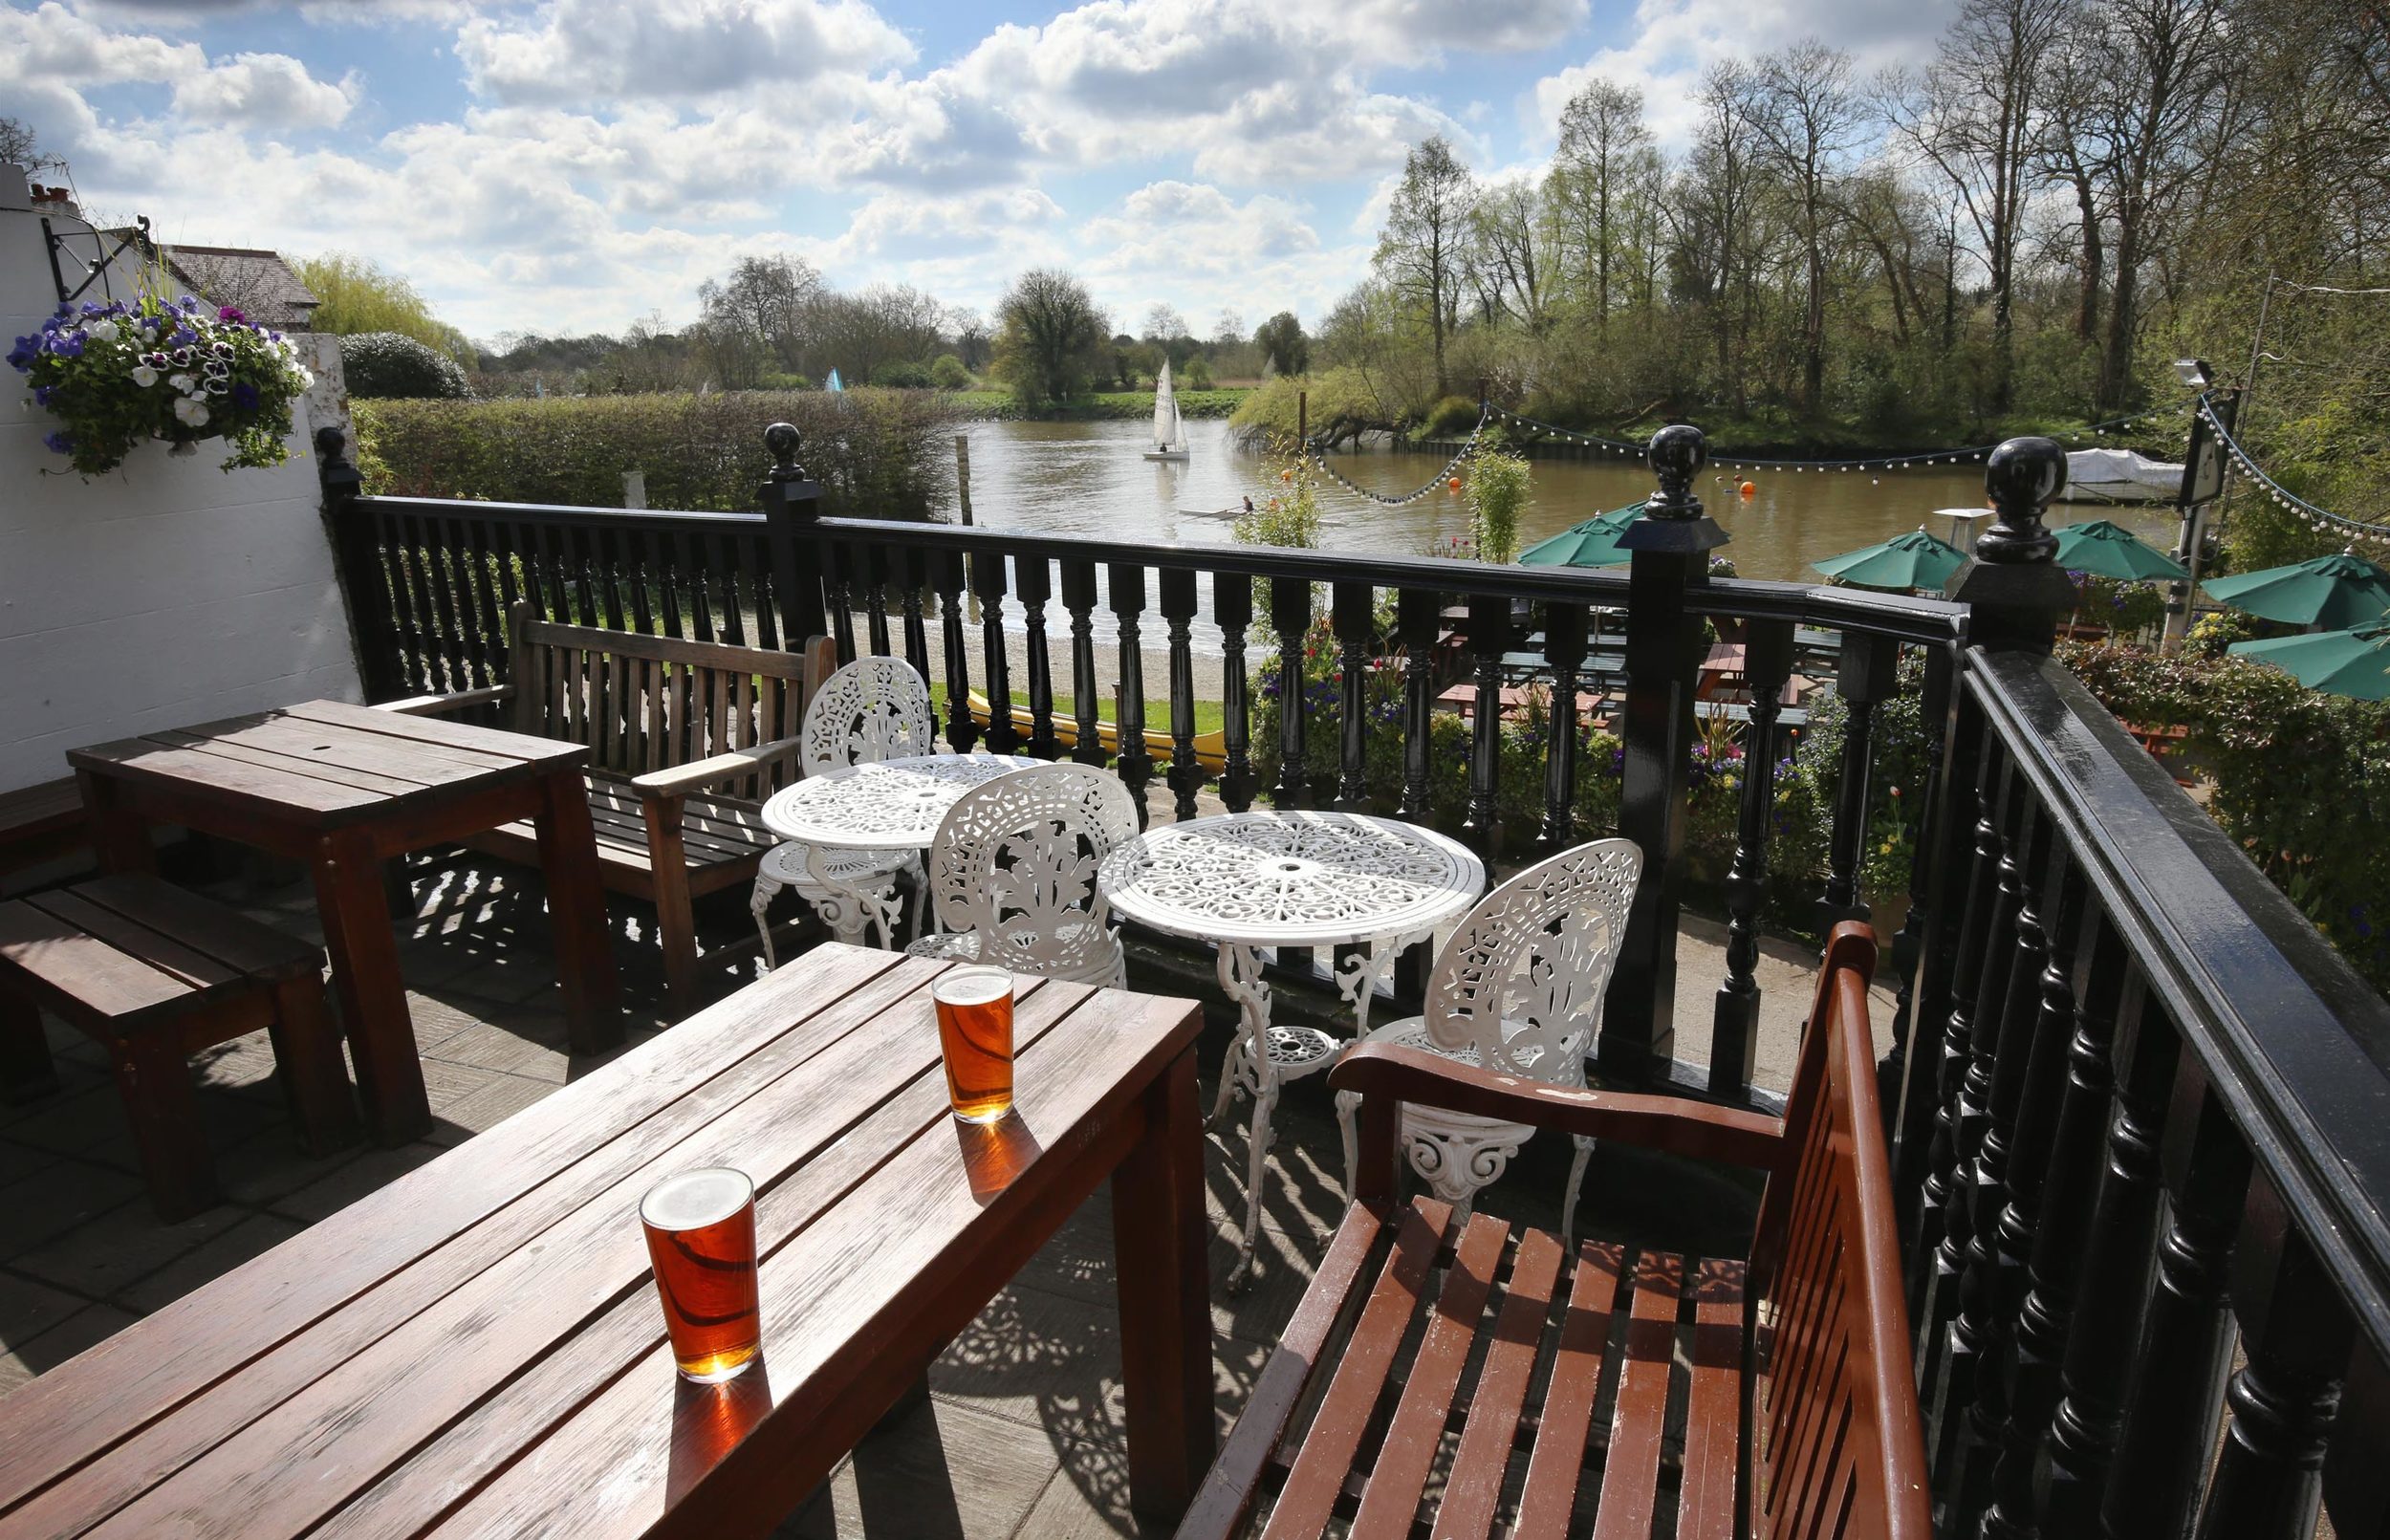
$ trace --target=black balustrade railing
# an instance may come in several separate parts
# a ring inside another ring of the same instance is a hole
[[[2289,1537],[2312,1531],[2322,1505],[2342,1535],[2390,1529],[2390,1009],[2048,651],[2066,589],[2040,521],[2064,462],[2048,441],[2011,441],[1988,468],[2000,517],[1946,601],[1706,575],[1714,527],[1691,494],[1700,437],[1671,429],[1652,448],[1661,483],[1625,574],[1250,547],[1141,546],[996,529],[816,517],[793,434],[777,440],[760,513],[698,515],[360,497],[337,454],[326,457],[330,513],[368,688],[378,699],[503,681],[505,605],[522,597],[579,621],[777,646],[829,634],[840,653],[895,652],[944,687],[948,743],[1106,764],[1183,818],[1209,792],[1224,805],[1358,808],[1446,822],[1504,864],[1610,832],[1581,816],[1583,722],[1624,676],[1618,827],[1647,851],[1646,875],[1596,1043],[1605,1077],[1741,1102],[1755,1099],[1760,923],[1789,907],[1814,922],[1867,913],[1860,843],[1885,807],[1879,711],[1913,687],[1928,729],[1923,775],[1898,805],[1916,834],[1904,919],[1888,953],[1892,1048],[1879,1071],[1896,1133],[1896,1179],[1941,1531],[1953,1536]],[[1677,921],[1703,654],[1718,629],[1740,634],[1747,688],[1732,857],[1719,885],[1729,934],[1705,1047],[1675,1012]],[[1847,711],[1821,881],[1776,872],[1776,773],[1792,678],[1829,671]],[[1542,744],[1531,771],[1499,731],[1506,682],[1539,675]],[[1198,763],[1197,705],[1217,700],[1217,770]],[[1146,721],[1144,652],[1152,647],[1162,709]]]

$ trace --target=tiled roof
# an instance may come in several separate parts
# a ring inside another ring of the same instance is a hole
[[[312,312],[321,302],[276,252],[264,249],[183,245],[160,248],[172,277],[196,294],[215,304],[236,306],[260,324],[290,330],[308,330]]]

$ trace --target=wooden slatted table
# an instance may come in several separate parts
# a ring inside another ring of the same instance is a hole
[[[1132,1496],[1141,1508],[1174,1521],[1207,1464],[1214,1442],[1193,1003],[1025,979],[1016,1013],[1016,1117],[980,1129],[949,1117],[927,985],[943,965],[835,944],[819,948],[0,1400],[0,1537],[115,1537],[730,1534],[769,1531],[923,1375],[929,1362],[1107,1175],[1113,1182]],[[764,1349],[761,1364],[719,1387],[677,1380],[635,1210],[641,1194],[666,1174],[718,1163],[746,1170],[757,1186]]]
[[[306,861],[312,868],[333,972],[368,1118],[384,1142],[403,1141],[429,1130],[431,1119],[412,1030],[381,863],[527,817],[537,826],[568,1029],[576,1051],[596,1052],[620,1041],[617,986],[583,776],[587,747],[323,701],[70,751],[100,861],[111,870],[147,870],[154,862],[147,824],[175,824]]]

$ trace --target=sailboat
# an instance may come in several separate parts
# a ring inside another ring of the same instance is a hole
[[[1169,364],[1165,358],[1157,382],[1153,422],[1154,446],[1145,452],[1143,458],[1149,461],[1184,461],[1190,458],[1172,383]]]

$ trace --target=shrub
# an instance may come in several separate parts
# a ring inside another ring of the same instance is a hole
[[[944,433],[950,420],[938,396],[859,389],[834,396],[819,392],[624,396],[464,402],[417,401],[355,403],[368,492],[604,507],[620,505],[622,471],[642,469],[652,507],[735,511],[755,507],[757,487],[770,463],[762,445],[763,428],[776,421],[792,422],[804,433],[799,463],[824,486],[825,512],[891,517],[923,517],[945,501],[952,461]]]
[[[972,383],[971,374],[959,358],[952,354],[945,354],[936,358],[929,368],[930,382],[935,388],[951,391],[969,389]]]
[[[1504,449],[1478,452],[1469,463],[1466,495],[1481,561],[1507,565],[1515,555],[1519,516],[1530,492],[1530,471],[1527,462],[1518,455]]]
[[[1209,389],[1212,384],[1212,372],[1208,361],[1199,354],[1189,358],[1179,377],[1189,389],[1203,390]]]
[[[1436,402],[1418,425],[1415,436],[1429,439],[1464,438],[1476,427],[1481,416],[1479,403],[1460,396],[1446,396]]]
[[[463,371],[452,359],[415,339],[398,333],[371,333],[342,336],[339,343],[345,387],[352,400],[429,399],[461,400],[470,395]]]
[[[869,383],[875,387],[897,389],[929,389],[935,386],[931,367],[916,361],[893,361],[880,364],[872,371]]]
[[[815,388],[815,383],[812,379],[802,374],[767,370],[759,376],[758,388],[767,391],[808,391]]]

